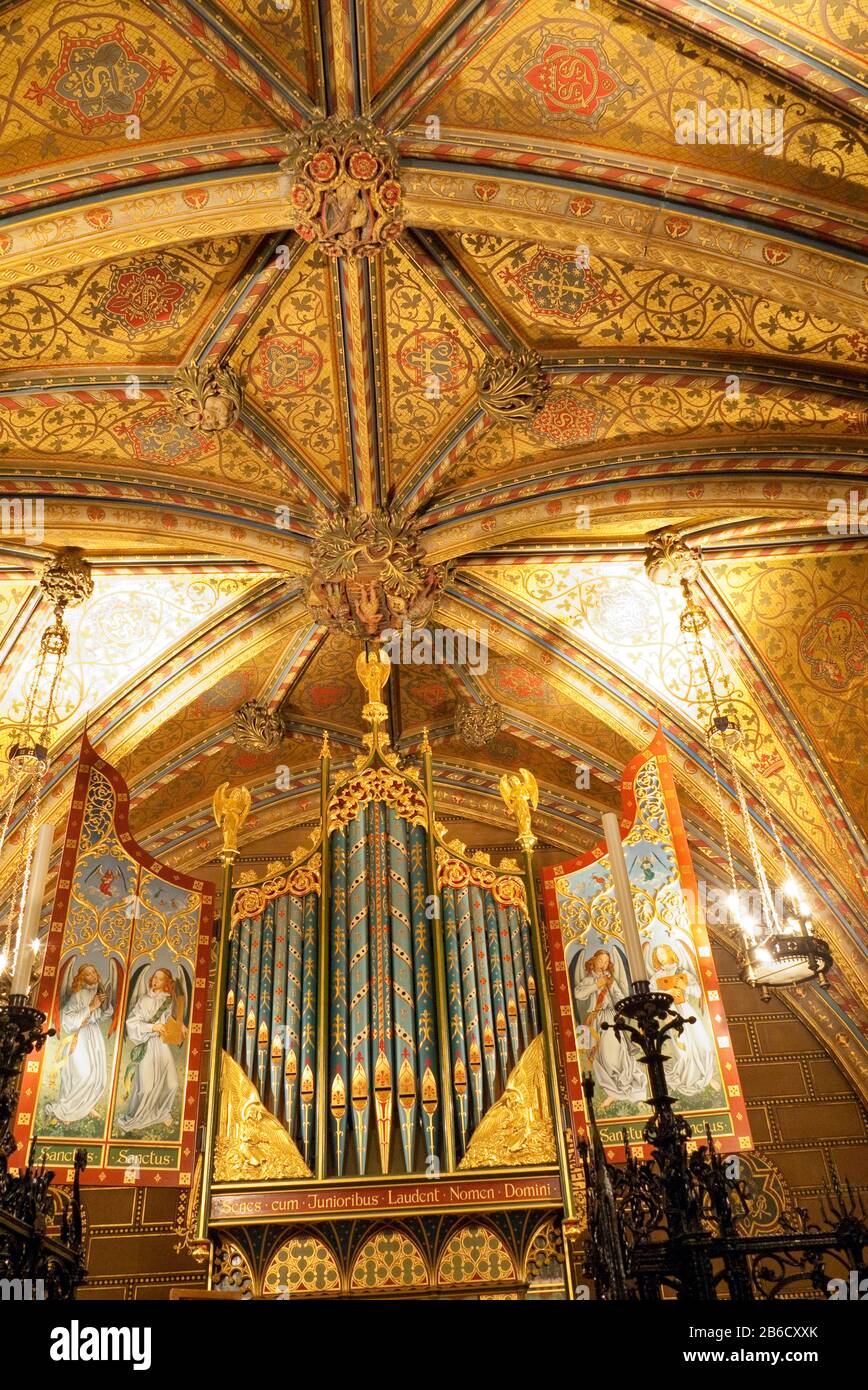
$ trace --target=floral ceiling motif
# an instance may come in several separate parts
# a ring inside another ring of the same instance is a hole
[[[0,78],[0,123],[5,131],[0,147],[0,175],[17,180],[24,170],[62,168],[63,161],[94,158],[126,160],[142,148],[163,150],[166,141],[205,136],[216,129],[237,134],[270,128],[267,112],[214,66],[203,61],[193,42],[159,14],[161,10],[135,0],[114,0],[110,7],[87,0],[32,4],[26,2],[5,7],[0,22],[3,63]]]
[[[625,11],[613,0],[601,0],[586,9],[554,0],[528,0],[490,34],[466,65],[444,77],[425,98],[420,116],[439,115],[441,130],[477,131],[505,143],[518,136],[556,144],[569,140],[610,152],[615,159],[640,156],[669,171],[676,165],[707,169],[718,182],[731,176],[764,184],[772,178],[765,149],[756,144],[687,145],[676,140],[675,112],[703,101],[715,109],[779,108],[783,113],[782,158],[789,188],[857,209],[868,177],[868,149],[856,136],[842,144],[835,120],[822,105],[805,99],[768,73],[759,74],[721,61],[706,38],[692,28],[689,39],[649,18]],[[550,119],[540,136],[540,118],[546,110]]]
[[[0,299],[0,344],[5,370],[55,363],[90,365],[133,361],[138,365],[178,362],[246,264],[255,245],[254,238],[237,237],[224,240],[194,242],[165,251],[124,258],[79,271],[69,271],[33,281],[10,298]]]
[[[756,356],[766,353],[838,364],[857,364],[868,360],[868,332],[850,323],[834,323],[767,296],[756,296],[689,275],[599,257],[583,242],[572,253],[497,239],[476,233],[466,233],[449,241],[458,261],[473,280],[484,285],[499,307],[532,341],[565,347],[580,341],[583,348],[651,347],[677,344],[719,352],[741,351]]]

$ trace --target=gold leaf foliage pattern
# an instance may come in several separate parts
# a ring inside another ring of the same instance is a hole
[[[676,345],[683,349],[731,351],[843,363],[868,361],[868,332],[833,322],[777,300],[727,288],[693,275],[601,257],[586,247],[585,254],[528,243],[521,244],[478,233],[465,233],[451,241],[469,275],[493,292],[498,303],[536,341],[568,346],[578,340],[586,347],[643,347]]]

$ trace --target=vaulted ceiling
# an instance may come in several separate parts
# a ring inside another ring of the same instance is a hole
[[[625,762],[663,722],[700,874],[719,879],[723,858],[720,811],[695,710],[684,691],[678,652],[679,593],[650,585],[642,564],[648,534],[671,525],[704,552],[703,579],[749,734],[740,758],[765,849],[766,798],[838,959],[830,994],[804,991],[805,1016],[834,1038],[864,1088],[868,1069],[853,1034],[865,1017],[866,558],[857,520],[868,444],[866,33],[856,4],[817,0],[717,5],[710,0],[377,0],[315,5],[308,0],[33,0],[0,5],[0,465],[3,492],[44,501],[45,537],[0,536],[0,720],[15,721],[43,621],[34,580],[41,557],[60,545],[82,545],[95,569],[94,599],[69,615],[73,632],[46,811],[63,822],[82,725],[131,782],[136,830],[151,849],[180,866],[208,869],[216,851],[208,801],[221,780],[246,780],[255,794],[243,855],[269,859],[306,834],[317,812],[317,747],[326,728],[339,762],[356,752],[361,732],[352,640],[315,625],[301,597],[316,523],[343,505],[387,505],[418,518],[431,558],[453,562],[441,621],[488,633],[489,669],[401,668],[393,683],[395,741],[410,754],[430,727],[442,814],[470,844],[507,848],[496,780],[504,766],[530,766],[540,780],[542,856],[554,861],[593,842]],[[369,116],[397,140],[406,227],[398,242],[370,261],[329,260],[297,237],[279,167],[291,135],[324,113]],[[474,374],[488,354],[525,348],[539,352],[554,388],[533,424],[499,425],[479,405]],[[245,385],[241,418],[229,433],[205,436],[181,424],[168,395],[176,369],[195,360],[229,363]],[[677,112],[700,104],[780,112],[781,147],[677,142]],[[251,696],[284,704],[296,733],[276,754],[243,752],[231,737],[233,711]],[[485,750],[470,750],[453,735],[455,702],[488,694],[504,707],[504,730]],[[838,534],[829,519],[854,491],[856,524]]]

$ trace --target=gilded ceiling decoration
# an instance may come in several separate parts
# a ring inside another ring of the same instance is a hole
[[[305,0],[282,6],[271,0],[221,0],[216,9],[237,27],[245,42],[251,44],[251,52],[260,51],[278,72],[286,73],[301,93],[313,99],[317,91],[317,76],[314,56],[318,33],[310,6]]]
[[[446,486],[552,459],[568,448],[596,459],[598,446],[631,444],[644,448],[650,441],[753,437],[760,431],[770,438],[817,435],[817,447],[832,434],[847,438],[863,436],[866,428],[865,405],[857,398],[822,390],[808,393],[802,387],[753,380],[747,373],[728,385],[726,377],[696,373],[628,372],[622,370],[558,374],[542,408],[532,421],[511,426],[496,422],[451,469]]]
[[[525,352],[488,358],[477,373],[476,382],[480,402],[491,417],[509,423],[534,420],[545,406],[551,385],[543,370],[539,358],[534,354]]]
[[[766,666],[799,712],[799,718],[820,750],[836,782],[842,787],[857,821],[864,824],[868,807],[865,746],[859,711],[864,715],[868,646],[868,574],[863,554],[831,553],[794,559],[771,557],[761,565],[747,561],[708,565],[710,576],[739,627],[747,633]]]
[[[459,262],[474,280],[483,280],[496,305],[534,342],[564,348],[580,342],[583,348],[651,347],[677,343],[682,351],[740,351],[751,354],[814,359],[830,363],[858,363],[868,361],[868,335],[864,329],[833,323],[765,296],[728,289],[697,276],[598,256],[581,241],[573,251],[519,243],[467,232],[452,242]]]
[[[151,365],[179,362],[206,321],[245,266],[255,244],[254,238],[235,237],[220,241],[205,241],[142,256],[127,257],[81,271],[69,271],[34,282],[0,304],[0,344],[5,368],[44,368],[51,364],[79,363],[83,368],[120,363]]]
[[[287,173],[294,228],[303,241],[319,245],[327,256],[351,258],[376,255],[403,230],[396,147],[369,121],[348,122],[332,116],[309,127],[293,143],[292,152],[282,166]]]
[[[381,508],[370,514],[357,507],[326,519],[318,529],[311,550],[311,574],[306,587],[306,601],[314,620],[338,632],[351,632],[364,641],[376,641],[385,630],[410,624],[414,627],[427,625],[447,577],[447,567],[428,565],[416,522]]]
[[[18,182],[24,170],[40,171],[44,178],[51,169],[94,158],[128,160],[132,141],[151,148],[206,135],[218,129],[226,135],[270,127],[272,123],[266,111],[214,65],[204,62],[194,45],[159,15],[159,8],[130,0],[114,0],[110,7],[92,0],[48,0],[44,3],[24,3],[4,8],[0,30],[4,59],[0,83],[0,121],[4,130],[0,160],[0,172]]]
[[[397,246],[385,252],[379,276],[379,311],[384,327],[385,382],[384,399],[392,480],[399,489],[415,462],[436,450],[438,443],[448,440],[457,424],[476,404],[474,371],[484,362],[482,350],[468,327],[415,260]]]
[[[108,391],[80,390],[37,394],[0,400],[0,455],[13,460],[56,461],[59,451],[97,467],[121,465],[136,472],[160,470],[165,474],[235,484],[273,496],[280,495],[290,480],[276,467],[267,451],[255,449],[239,431],[218,435],[191,431],[179,418],[169,400],[155,399],[152,391],[134,386],[131,400],[122,387]]]
[[[79,724],[86,711],[94,710],[117,693],[142,667],[157,664],[163,655],[224,606],[244,592],[243,580],[216,576],[210,580],[203,576],[178,577],[102,576],[96,573],[93,595],[87,603],[70,611],[66,621],[70,631],[69,649],[56,700],[58,717],[51,741],[59,744],[69,730]],[[37,654],[40,626],[30,622],[9,650],[0,678],[0,706],[3,722],[14,726],[23,716],[27,688]],[[9,612],[11,632],[17,625],[18,614]]]
[[[411,760],[427,727],[451,833],[483,848],[504,835],[497,778],[525,766],[540,785],[537,833],[560,855],[587,847],[623,767],[661,718],[689,830],[705,873],[721,869],[720,814],[678,640],[681,593],[649,583],[642,566],[648,534],[669,526],[704,551],[703,576],[746,736],[739,763],[757,817],[765,795],[842,963],[826,1014],[859,1009],[858,958],[865,947],[859,816],[864,820],[864,473],[868,437],[864,95],[864,21],[852,0],[738,1],[724,11],[679,0],[451,4],[444,0],[378,0],[356,7],[302,0],[27,0],[0,12],[0,474],[0,715],[16,718],[41,624],[33,618],[35,574],[50,548],[82,543],[94,565],[95,596],[72,612],[56,762],[45,814],[63,820],[83,718],[132,783],[137,826],[176,863],[209,872],[217,843],[208,805],[219,783],[249,780],[254,800],[240,849],[305,838],[316,811],[319,744],[327,730],[337,765],[350,765],[362,736],[354,665],[362,640],[407,617],[485,638],[484,663],[400,663],[386,691],[392,744]],[[756,107],[761,117],[754,143],[679,140],[679,112]],[[843,532],[828,528],[835,498],[849,517]]]
[[[231,369],[210,364],[191,364],[176,373],[172,396],[179,417],[192,433],[198,431],[203,434],[220,433],[230,428],[238,418],[242,401],[241,383]]]
[[[335,271],[317,250],[312,249],[299,257],[278,281],[273,294],[251,318],[228,360],[243,381],[250,406],[291,442],[291,446],[326,482],[343,491],[350,454],[340,400],[342,368],[338,334]]]
[[[690,145],[676,141],[673,113],[703,100],[711,107],[779,110],[782,114],[779,156],[784,163],[789,190],[847,208],[858,209],[868,175],[868,152],[857,134],[842,147],[838,125],[819,104],[813,104],[766,73],[759,76],[746,67],[735,75],[694,32],[691,43],[633,11],[627,13],[609,0],[585,10],[552,0],[532,0],[516,9],[456,75],[447,76],[424,101],[419,118],[437,114],[443,129],[538,138],[541,127],[552,146],[577,142],[635,163],[643,158],[658,168],[675,166],[711,169],[709,183],[737,179],[763,186],[771,183],[770,161],[761,146],[741,144]],[[775,126],[766,145],[773,143]]]

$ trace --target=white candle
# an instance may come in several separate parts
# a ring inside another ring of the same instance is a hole
[[[37,834],[30,867],[30,874],[24,908],[11,993],[29,994],[34,961],[33,944],[38,938],[40,917],[54,831],[52,825],[42,825]]]
[[[602,820],[617,904],[621,921],[623,942],[626,949],[629,972],[633,984],[640,980],[647,980],[648,974],[637,924],[618,819],[613,813],[604,813]]]

